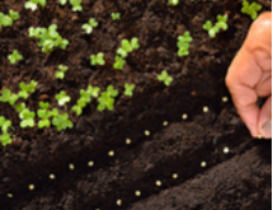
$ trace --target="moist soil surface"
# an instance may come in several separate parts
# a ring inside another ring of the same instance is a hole
[[[30,128],[20,129],[20,120],[14,108],[7,104],[0,102],[0,114],[13,121],[13,142],[5,147],[0,146],[0,202],[1,210],[90,210],[94,209],[107,210],[124,209],[133,210],[168,210],[239,209],[244,210],[271,209],[271,141],[253,139],[237,114],[224,81],[228,67],[239,48],[243,43],[252,22],[250,17],[240,12],[242,1],[182,1],[175,7],[168,5],[166,0],[103,0],[91,1],[83,0],[83,12],[72,12],[70,5],[62,6],[52,0],[48,0],[45,8],[32,12],[24,8],[24,2],[17,0],[5,0],[0,2],[0,10],[6,14],[10,8],[20,13],[20,19],[11,27],[3,27],[0,32],[0,89],[8,88],[17,93],[19,81],[29,82],[32,78],[38,82],[37,90],[27,99],[26,104],[30,110],[37,110],[39,101],[47,101],[51,103],[51,108],[59,106],[54,96],[62,90],[67,92],[73,100],[64,108],[58,108],[67,112],[75,127],[59,132],[52,126],[46,129]],[[118,91],[114,111],[97,111],[97,100],[93,100],[83,111],[82,116],[77,116],[70,110],[79,97],[79,89],[85,89],[88,85],[99,86],[103,91],[111,83]],[[70,42],[66,50],[56,49],[51,53],[42,53],[35,39],[28,37],[28,27],[47,27],[53,23],[57,24],[59,33]],[[114,57],[122,39],[138,37],[140,48],[129,54],[123,71],[113,69]],[[222,31],[213,39],[201,28],[207,19],[215,23],[217,14],[228,14],[228,31]],[[188,56],[178,57],[176,44],[177,37],[182,34],[188,29],[193,39],[190,45]],[[90,66],[90,55],[104,51],[105,66]],[[80,27],[92,17],[100,23],[89,36]],[[174,81],[167,87],[155,77],[165,68]],[[7,57],[16,48],[25,59],[14,65],[10,64]],[[54,79],[54,75],[60,63],[69,67],[63,80]],[[124,83],[136,84],[133,97],[124,96]],[[271,1],[259,0],[263,8],[261,12],[271,10]],[[120,12],[121,20],[111,21],[111,12]],[[209,108],[208,112],[203,112],[204,105]],[[54,174],[56,179],[49,179],[50,174]],[[228,98],[227,102],[221,101],[224,96]],[[109,156],[109,151],[114,151],[114,156]],[[29,185],[34,185],[34,189],[30,190]],[[127,145],[126,140],[130,139],[131,143]],[[70,170],[73,163],[74,170]]]

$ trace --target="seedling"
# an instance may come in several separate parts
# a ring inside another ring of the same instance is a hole
[[[179,0],[168,0],[169,4],[173,6],[175,6],[179,4]]]
[[[120,13],[111,13],[111,17],[113,21],[118,20],[120,20]]]
[[[46,28],[42,28],[38,27],[36,28],[30,27],[29,30],[29,37],[34,37],[39,40],[38,46],[41,47],[42,47],[42,52],[46,53],[48,52],[52,52],[54,47],[59,47],[62,49],[66,49],[66,47],[69,43],[70,42],[66,39],[63,39],[56,30],[57,30],[57,25],[55,24],[51,24],[48,29]]]
[[[8,58],[11,64],[15,64],[18,60],[19,61],[23,59],[23,56],[20,54],[19,54],[17,50],[13,50],[12,54],[8,55]]]
[[[2,102],[7,102],[11,105],[13,106],[18,99],[20,97],[16,94],[13,94],[9,89],[5,89],[1,91],[0,92],[1,93],[0,100]]]
[[[161,74],[157,76],[157,79],[160,81],[165,82],[163,83],[167,86],[171,85],[170,84],[173,80],[174,79],[170,76],[168,74],[166,70],[162,70]]]
[[[76,12],[77,11],[82,11],[82,9],[83,9],[81,5],[82,1],[83,0],[69,0],[71,5],[72,5],[72,11]]]
[[[61,115],[55,107],[52,111],[52,117],[53,115],[52,123],[55,127],[56,126],[57,131],[59,131],[63,130],[67,128],[71,128],[73,127],[73,123],[69,120],[69,117],[67,113],[65,113]]]
[[[55,97],[58,101],[58,105],[61,106],[65,105],[68,101],[69,103],[71,98],[69,97],[71,96],[67,96],[65,91],[61,91],[60,93],[55,96]]]
[[[104,54],[103,52],[100,52],[96,55],[92,54],[90,57],[91,61],[91,65],[97,65],[95,64],[104,65],[105,63],[105,62],[103,58]]]
[[[256,13],[262,9],[262,6],[259,4],[255,2],[252,2],[250,6],[249,3],[247,0],[243,0],[242,2],[242,6],[243,6],[241,10],[242,13],[247,14],[252,18],[252,20],[256,19],[258,14]]]
[[[25,103],[21,103],[17,105],[14,106],[16,107],[14,107],[17,112],[19,113],[23,110],[24,110],[26,106]]]
[[[91,96],[97,98],[99,95],[100,88],[98,87],[92,87],[90,84],[87,89],[87,90],[90,94]]]
[[[135,85],[133,84],[129,85],[131,84],[125,84],[124,86],[125,90],[124,95],[132,97],[133,95],[133,91],[135,87]]]
[[[63,65],[59,65],[58,67],[58,71],[55,73],[55,77],[59,79],[63,79],[65,74],[64,74],[68,69],[68,67]]]
[[[115,101],[114,96],[115,98],[118,94],[118,90],[115,90],[113,87],[113,85],[109,85],[107,88],[107,90],[103,92],[99,98],[98,99],[99,104],[97,108],[98,108],[99,111],[102,111],[107,108],[109,110],[113,110],[114,108],[113,104],[114,104]]]
[[[67,0],[59,0],[59,1],[61,5],[65,5],[67,2]]]
[[[0,126],[3,134],[8,133],[8,129],[12,124],[10,120],[6,120],[4,116],[0,116]]]
[[[30,111],[30,110],[26,108],[24,109],[19,113],[19,117],[22,121],[20,123],[20,127],[24,128],[27,127],[34,127],[35,123],[34,119],[35,117],[35,112]]]
[[[3,25],[5,27],[12,26],[14,20],[18,20],[19,18],[19,13],[17,12],[12,11],[14,10],[9,10],[9,15],[6,15],[0,12],[0,30]]]
[[[46,5],[46,0],[29,0],[29,1],[25,3],[25,8],[28,9],[32,9],[30,10],[34,11],[36,10],[38,6],[37,5],[39,4],[43,7],[47,6]]]
[[[128,41],[130,40],[124,39],[122,40],[121,44],[121,48],[118,49],[117,52],[122,58],[125,58],[126,57],[128,53],[132,52],[133,49],[138,49],[139,47],[138,40],[139,39],[135,37],[131,39],[131,42]]]
[[[125,63],[125,60],[121,57],[117,55],[115,57],[115,62],[113,66],[114,69],[117,69],[122,70]]]
[[[23,98],[26,99],[30,96],[28,95],[34,92],[35,92],[36,87],[38,83],[36,81],[32,80],[31,81],[27,86],[24,82],[20,82],[19,86],[21,90],[20,92],[19,90],[18,96]]]
[[[50,121],[49,119],[52,115],[51,111],[48,110],[49,106],[49,103],[47,102],[41,102],[43,101],[39,102],[40,109],[37,112],[38,117],[41,119],[38,123],[38,126],[39,128],[50,127]]]
[[[4,134],[0,135],[0,141],[4,147],[5,145],[6,147],[6,145],[11,143],[12,141],[11,137],[9,133],[2,133]]]
[[[93,18],[90,18],[88,23],[86,23],[82,25],[82,29],[86,31],[87,34],[91,34],[93,30],[93,28],[97,27],[98,26],[98,22],[95,22],[97,21]]]
[[[178,54],[179,56],[183,56],[183,55],[187,56],[189,53],[188,49],[190,45],[191,40],[192,42],[192,37],[190,36],[190,32],[188,31],[186,31],[183,35],[178,37],[178,39],[177,46],[179,50],[178,49]]]
[[[212,38],[214,38],[216,34],[221,30],[219,29],[227,30],[228,26],[227,23],[226,24],[228,18],[227,15],[221,16],[223,15],[217,15],[217,20],[218,22],[214,25],[216,26],[213,26],[211,21],[208,20],[203,26],[203,29],[208,31],[209,36]]]

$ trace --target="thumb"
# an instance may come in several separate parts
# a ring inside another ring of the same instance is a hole
[[[266,101],[261,109],[258,124],[258,129],[260,133],[263,137],[264,138],[271,138],[272,136],[272,132],[271,119],[272,121],[271,112],[272,114],[271,108],[272,100],[272,96],[270,96]]]

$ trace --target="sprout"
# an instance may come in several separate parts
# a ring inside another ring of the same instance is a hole
[[[248,14],[252,19],[253,20],[257,18],[257,12],[261,10],[262,8],[262,6],[261,5],[256,3],[257,2],[252,2],[251,6],[247,0],[243,0],[242,3],[243,8],[242,6],[241,11],[241,12],[245,14]]]
[[[132,52],[133,49],[138,49],[139,47],[138,40],[139,39],[135,37],[131,39],[131,44],[128,39],[123,39],[121,43],[121,48],[118,49],[117,52],[120,56],[124,58],[126,57],[128,53]]]
[[[38,46],[41,47],[42,47],[42,52],[46,53],[48,52],[52,52],[54,47],[59,47],[62,49],[66,49],[66,47],[69,43],[70,42],[66,39],[63,39],[56,30],[57,30],[57,25],[55,24],[51,24],[48,29],[46,28],[42,28],[38,27],[36,28],[30,27],[29,30],[29,37],[34,37],[39,40]]]
[[[15,105],[15,110],[20,113],[21,111],[25,109],[26,106],[25,103],[21,103],[17,105]]]
[[[35,92],[36,87],[38,83],[36,81],[32,80],[31,81],[27,86],[24,82],[20,82],[19,86],[20,86],[21,91],[19,91],[18,96],[23,98],[26,99],[29,97],[29,94]]]
[[[189,43],[192,41],[192,37],[190,36],[190,32],[188,31],[186,31],[183,35],[178,37],[177,47],[179,48],[178,53],[179,57],[180,56],[186,55],[186,57],[189,53],[188,49],[190,45]]]
[[[17,50],[13,50],[12,54],[8,55],[8,58],[11,64],[15,64],[18,60],[19,61],[23,59],[23,56],[20,54],[19,54]]]
[[[117,69],[122,70],[125,63],[125,60],[121,58],[123,57],[121,57],[117,55],[115,57],[115,62],[113,66],[114,69]]]
[[[43,7],[47,6],[46,5],[46,0],[29,0],[29,1],[25,3],[25,8],[28,9],[32,9],[30,10],[35,11],[37,9],[37,5],[39,4]]]
[[[68,115],[69,114],[65,113],[62,115],[60,114],[56,108],[54,108],[52,112],[53,120],[52,118],[52,123],[55,127],[56,126],[57,131],[63,130],[67,128],[71,128],[73,127],[73,123],[69,120]]]
[[[38,127],[41,128],[46,127],[50,127],[50,121],[49,119],[52,115],[51,111],[48,110],[49,106],[49,103],[47,102],[41,102],[43,101],[39,102],[40,109],[37,112],[38,117],[41,119],[38,123]]]
[[[8,129],[12,124],[10,120],[6,120],[4,116],[0,116],[0,126],[3,134],[4,133],[8,133]]]
[[[2,26],[7,27],[12,25],[13,23],[13,22],[12,18],[7,15],[5,15],[2,13],[0,13],[0,30]]]
[[[8,89],[3,89],[5,90],[1,91],[0,92],[3,95],[1,96],[0,97],[0,101],[3,102],[7,102],[11,105],[13,106],[18,99],[20,97],[16,94],[10,93],[12,92]]]
[[[131,84],[125,84],[124,86],[125,90],[124,95],[132,97],[133,95],[133,91],[135,87],[135,85],[133,84],[129,85]]]
[[[69,0],[71,5],[72,5],[72,11],[76,12],[77,11],[82,11],[82,9],[83,9],[81,5],[82,1],[83,0]]]
[[[93,18],[90,18],[88,23],[86,23],[82,25],[82,29],[86,31],[87,34],[91,34],[93,30],[93,28],[97,27],[98,26],[98,22],[95,22],[97,21]]]
[[[169,4],[173,6],[175,6],[179,4],[179,0],[168,0]]]
[[[58,70],[55,74],[55,77],[59,79],[63,79],[64,78],[64,74],[68,69],[68,67],[63,65],[59,65],[58,68],[59,72]]]
[[[170,84],[173,80],[173,78],[169,76],[168,75],[167,71],[166,70],[162,70],[161,74],[157,76],[157,79],[160,81],[165,82],[163,83],[167,86],[171,85]]]
[[[97,65],[95,64],[104,65],[105,63],[105,62],[103,58],[104,54],[103,52],[100,52],[96,55],[92,54],[90,57],[91,61],[91,65]]]
[[[22,120],[20,124],[21,127],[24,128],[28,126],[30,127],[34,127],[35,123],[34,120],[35,116],[35,112],[32,112],[28,109],[26,108],[22,110],[19,114],[19,118]]]
[[[99,104],[97,108],[98,108],[99,111],[102,111],[107,108],[109,110],[113,110],[114,108],[113,104],[114,104],[115,101],[114,96],[115,98],[118,94],[118,90],[115,90],[113,87],[113,85],[109,85],[107,88],[107,90],[103,92],[99,98],[98,99]]]
[[[65,105],[68,101],[69,103],[71,98],[69,97],[71,96],[67,96],[65,91],[61,91],[60,93],[55,96],[55,97],[58,101],[58,105],[61,106]]]
[[[6,133],[2,133],[4,134],[0,135],[0,141],[4,147],[5,145],[6,147],[6,145],[11,143],[12,141],[10,134]]]
[[[65,5],[67,2],[67,0],[59,0],[59,1],[61,5]]]
[[[12,20],[18,20],[20,16],[19,13],[14,11],[10,9],[9,12],[10,18],[12,18]]]
[[[222,16],[221,15],[217,15],[217,20],[218,22],[214,25],[216,26],[213,26],[211,21],[208,20],[203,26],[203,29],[208,31],[209,36],[212,38],[214,38],[216,34],[221,30],[219,29],[227,30],[228,26],[226,22],[227,22],[228,17],[226,15]]]
[[[113,21],[118,20],[120,20],[120,13],[111,13],[111,17]]]

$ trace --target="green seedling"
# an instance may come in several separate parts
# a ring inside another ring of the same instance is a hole
[[[168,0],[168,3],[173,6],[175,6],[179,4],[179,0]]]
[[[36,87],[38,83],[36,81],[32,80],[31,81],[27,86],[24,82],[20,82],[19,86],[21,90],[20,92],[19,90],[18,96],[23,98],[26,99],[30,96],[28,95],[34,92],[35,92]]]
[[[2,13],[0,13],[0,30],[3,25],[5,27],[12,26],[14,21],[19,19],[20,16],[19,13],[12,10],[9,10],[9,15],[6,15]]]
[[[263,7],[259,4],[255,2],[252,2],[250,6],[249,3],[247,0],[243,0],[242,2],[242,6],[243,6],[241,10],[241,11],[243,14],[247,14],[253,19],[251,20],[255,20],[256,19],[258,15],[257,12],[261,10],[262,8]]]
[[[170,76],[168,74],[166,70],[162,70],[161,74],[157,76],[157,79],[162,82],[167,86],[171,85],[170,84],[173,80],[174,79]]]
[[[53,117],[52,122],[52,124],[56,127],[57,131],[59,131],[63,130],[67,128],[71,128],[73,127],[73,123],[69,120],[69,117],[67,113],[65,113],[61,115],[56,108],[54,108],[51,113]]]
[[[226,22],[227,22],[228,18],[227,15],[217,15],[217,23],[213,26],[211,21],[208,20],[203,26],[203,29],[208,31],[209,36],[212,38],[214,38],[216,35],[220,30],[220,29],[225,30],[227,30],[228,26]]]
[[[83,9],[81,5],[82,1],[83,0],[69,0],[69,1],[72,6],[72,11],[76,12],[77,11],[82,11]]]
[[[61,91],[60,93],[55,96],[55,97],[58,101],[58,105],[61,106],[65,105],[68,101],[69,103],[71,98],[69,97],[71,96],[67,96],[65,91]]]
[[[64,73],[68,70],[68,67],[63,65],[59,65],[58,67],[58,71],[55,73],[55,77],[59,79],[63,79],[65,75]]]
[[[10,144],[12,141],[11,137],[9,133],[2,133],[4,134],[0,135],[0,141],[4,147],[8,144]]]
[[[117,69],[122,70],[124,66],[125,62],[126,63],[124,59],[121,57],[117,55],[115,57],[115,62],[113,66],[114,69]]]
[[[10,120],[6,120],[4,116],[0,116],[0,126],[3,134],[8,133],[8,130],[9,128],[12,124]]]
[[[103,52],[100,52],[96,55],[92,54],[90,57],[91,61],[91,65],[95,65],[99,64],[100,65],[104,65],[105,63],[104,58],[103,60],[104,54]]]
[[[189,53],[188,49],[190,45],[191,40],[192,42],[192,37],[190,36],[190,32],[188,31],[186,31],[183,35],[178,37],[178,39],[177,46],[179,50],[178,51],[178,55],[181,56],[185,55],[185,56],[189,55]]]
[[[118,20],[120,20],[120,13],[111,13],[111,17],[113,21]]]
[[[35,112],[30,111],[30,110],[26,108],[24,109],[19,113],[19,117],[22,121],[20,123],[20,127],[24,128],[27,127],[34,127],[35,123],[34,119],[35,117]]]
[[[95,22],[97,21],[93,18],[90,18],[88,23],[86,23],[82,25],[82,29],[86,31],[87,34],[91,34],[93,30],[93,28],[97,27],[98,26],[98,22]]]
[[[23,102],[19,104],[14,106],[15,110],[19,113],[23,110],[24,110],[26,106],[25,103],[24,104]]]
[[[0,100],[2,102],[8,102],[12,107],[18,99],[20,97],[16,94],[13,94],[9,89],[5,89],[1,91],[0,92],[1,93]]]
[[[133,51],[133,49],[138,49],[139,47],[138,40],[139,39],[135,37],[131,39],[131,42],[128,41],[130,40],[124,39],[122,40],[121,44],[121,48],[118,49],[117,52],[122,58],[124,58],[128,55],[127,54]]]
[[[29,1],[25,3],[25,8],[28,9],[32,9],[30,10],[35,11],[37,8],[39,3],[42,7],[45,7],[46,5],[46,0],[29,0]]]
[[[42,52],[46,53],[48,52],[52,52],[54,47],[59,47],[62,49],[66,49],[66,48],[69,43],[70,42],[66,39],[63,39],[56,30],[57,30],[57,25],[55,24],[51,24],[48,29],[46,28],[41,28],[39,27],[35,28],[31,27],[29,29],[29,37],[34,37],[39,40],[38,46],[41,47],[42,47]]]
[[[98,99],[99,104],[97,108],[98,108],[99,111],[102,111],[107,108],[109,110],[113,110],[114,108],[114,103],[115,101],[114,96],[115,98],[118,94],[118,90],[115,90],[113,87],[113,85],[110,85],[106,88],[108,89],[101,94],[101,95]]]
[[[67,2],[67,0],[59,0],[60,4],[64,6]]]
[[[18,60],[19,61],[23,59],[23,56],[20,54],[19,54],[17,50],[13,50],[12,54],[8,55],[8,58],[11,64],[15,64]]]
[[[82,109],[87,105],[85,104],[90,103],[91,99],[91,97],[98,97],[100,89],[99,87],[93,87],[89,85],[86,91],[84,90],[80,90],[80,95],[81,95],[80,99],[77,100],[77,104],[72,107],[72,109],[77,115],[81,115],[82,113]]]
[[[131,84],[125,84],[124,86],[125,90],[124,95],[132,97],[133,95],[133,91],[135,87],[135,85],[133,84],[129,85]]]
[[[43,101],[39,102],[40,109],[37,112],[38,117],[41,119],[38,123],[38,126],[39,128],[50,127],[50,119],[49,119],[52,115],[51,111],[48,110],[48,109],[50,105],[48,102],[41,102]]]

